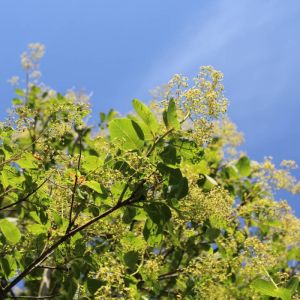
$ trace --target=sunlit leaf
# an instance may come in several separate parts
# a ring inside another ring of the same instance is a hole
[[[14,244],[18,243],[21,238],[21,233],[15,224],[14,224],[6,219],[1,219],[0,222],[0,229],[2,233],[5,237],[9,243]]]
[[[124,150],[132,150],[139,149],[143,146],[144,142],[144,135],[141,128],[139,126],[136,122],[127,118],[121,118],[117,119],[113,119],[109,124],[109,129],[112,141],[116,141],[120,143],[122,146]]]
[[[149,128],[153,135],[153,136],[156,134],[159,127],[159,125],[154,115],[147,105],[146,105],[137,99],[134,99],[132,102],[134,108],[136,112],[143,121]]]

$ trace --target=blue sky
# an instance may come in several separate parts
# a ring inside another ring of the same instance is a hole
[[[112,107],[124,113],[130,111],[132,98],[150,101],[149,90],[168,81],[175,72],[191,76],[195,75],[200,65],[211,65],[225,73],[224,81],[226,96],[230,99],[229,115],[246,137],[246,142],[243,148],[253,159],[262,160],[264,156],[272,155],[276,163],[284,159],[295,159],[300,165],[300,131],[299,127],[300,107],[299,86],[300,54],[300,1],[296,0],[229,0],[209,1],[191,0],[187,1],[161,0],[144,1],[140,0],[67,0],[63,1],[59,0],[1,0],[0,5],[0,31],[1,35],[0,60],[0,96],[1,110],[0,117],[3,118],[12,98],[12,89],[6,81],[13,75],[22,75],[19,58],[29,42],[40,42],[46,45],[46,54],[42,62],[43,82],[62,92],[73,87],[93,93],[92,102],[95,119],[100,111],[106,111]],[[289,197],[289,202],[300,216],[300,196]],[[300,171],[295,173],[300,179]]]

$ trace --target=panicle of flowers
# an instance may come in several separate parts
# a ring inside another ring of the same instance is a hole
[[[186,281],[188,276],[189,278],[190,276],[195,284],[193,290],[196,294],[199,299],[220,299],[226,295],[228,291],[225,285],[227,280],[231,274],[227,271],[230,270],[230,264],[228,260],[222,259],[218,253],[205,253],[200,256],[195,258],[190,262],[188,267],[184,271],[181,276],[182,279]]]
[[[190,186],[190,191],[184,202],[184,205],[180,208],[184,214],[186,219],[202,224],[205,220],[209,219],[217,226],[229,222],[229,218],[233,210],[232,209],[233,200],[230,196],[227,191],[220,187],[217,187],[206,193],[202,192],[198,187],[194,186]]]
[[[228,117],[226,117],[219,120],[218,120],[214,122],[213,135],[217,137],[220,144],[224,149],[224,151],[232,157],[237,156],[238,152],[236,148],[241,145],[244,141],[244,137],[242,133],[238,131],[236,125],[232,122],[230,121]]]
[[[297,168],[297,164],[293,161],[289,161],[285,160],[281,163],[282,169],[278,169],[272,161],[272,157],[266,157],[263,163],[256,165],[255,171],[253,174],[256,179],[267,188],[271,191],[273,187],[274,190],[284,189],[294,194],[300,193],[300,184],[297,180],[291,173],[291,169]]]
[[[183,102],[184,106],[187,111],[191,106],[193,115],[204,118],[210,119],[214,119],[225,113],[227,109],[227,100],[223,94],[224,88],[221,82],[223,78],[223,74],[210,66],[201,67],[198,76],[194,80],[194,86],[187,90],[184,94],[184,98]]]
[[[71,100],[75,103],[83,103],[87,104],[89,103],[93,93],[91,93],[87,94],[84,90],[75,91],[74,89],[69,89],[65,95],[66,98]]]
[[[45,47],[43,44],[37,43],[30,43],[28,46],[28,51],[21,54],[21,64],[23,69],[30,74],[35,78],[40,77],[40,73],[38,69],[39,67],[39,63],[40,59],[44,56],[45,51]]]
[[[222,82],[223,74],[210,66],[205,67],[201,67],[198,75],[190,84],[189,78],[180,74],[175,74],[168,83],[152,91],[153,100],[160,104],[161,110],[166,109],[170,99],[174,99],[177,105],[177,112],[179,119],[184,119],[185,116],[189,116],[188,120],[182,125],[187,134],[192,138],[200,145],[209,141],[212,136],[214,126],[213,121],[223,116],[227,110],[227,100],[224,95],[224,88]]]
[[[129,289],[125,285],[124,279],[125,269],[124,265],[115,259],[117,258],[110,253],[104,254],[101,254],[101,256],[98,270],[95,274],[94,278],[100,280],[104,283],[97,291],[94,296],[98,299],[111,299],[120,298],[124,299]]]
[[[242,266],[240,270],[240,275],[244,278],[250,281],[259,275],[266,276],[266,269],[275,266],[277,262],[277,258],[275,250],[272,249],[272,244],[267,242],[263,242],[259,240],[257,236],[252,236],[254,237],[249,237],[245,240],[243,249],[240,254],[240,259]]]
[[[153,282],[157,281],[159,274],[160,276],[161,266],[163,261],[163,257],[160,255],[150,255],[150,256],[141,269],[141,273],[143,277],[144,278],[148,281],[153,281]]]

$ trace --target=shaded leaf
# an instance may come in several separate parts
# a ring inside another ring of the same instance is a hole
[[[134,270],[138,262],[139,256],[138,252],[134,251],[130,251],[126,253],[125,253],[123,257],[125,264],[132,270]]]

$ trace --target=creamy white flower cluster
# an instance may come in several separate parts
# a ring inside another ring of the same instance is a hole
[[[37,43],[30,43],[28,46],[28,51],[21,54],[21,63],[22,67],[25,71],[30,72],[30,77],[33,78],[38,78],[41,76],[41,72],[37,69],[39,69],[39,63],[40,59],[44,56],[45,51],[45,47],[43,44]]]

